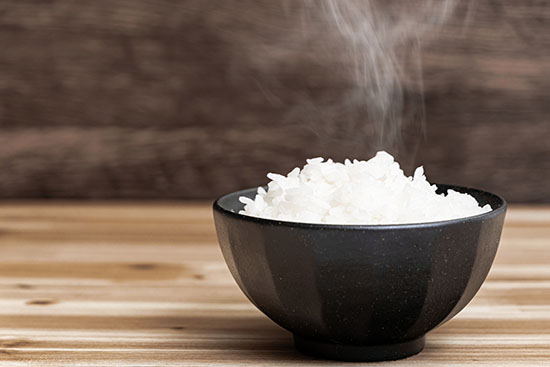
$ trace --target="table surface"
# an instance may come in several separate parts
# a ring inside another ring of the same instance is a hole
[[[0,208],[0,366],[225,366],[337,365],[337,363],[302,356],[294,350],[290,334],[276,325],[252,306],[237,288],[226,267],[217,244],[209,204],[51,203],[4,203]],[[498,256],[487,280],[472,302],[453,320],[429,333],[425,350],[417,356],[385,364],[393,366],[463,366],[468,365],[521,366],[550,365],[550,207],[513,207],[509,210]]]

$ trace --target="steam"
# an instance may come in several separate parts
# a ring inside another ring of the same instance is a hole
[[[342,37],[349,52],[352,76],[355,86],[347,104],[365,107],[375,139],[374,144],[377,149],[396,149],[402,139],[402,132],[406,124],[420,123],[420,131],[424,132],[424,117],[421,49],[422,42],[432,37],[454,12],[456,0],[429,0],[412,2],[380,0],[322,0],[324,13]],[[403,82],[407,80],[407,91],[417,96],[417,111],[408,114],[404,112],[405,99]]]

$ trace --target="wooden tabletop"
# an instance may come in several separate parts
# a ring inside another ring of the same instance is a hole
[[[336,362],[317,360],[298,354],[293,348],[291,336],[254,308],[241,293],[228,272],[217,244],[209,204],[162,204],[8,203],[0,206],[0,366],[227,366],[342,365]],[[471,304],[447,324],[429,333],[425,350],[415,357],[385,364],[393,366],[521,366],[550,365],[550,207],[512,207],[509,211],[498,255],[488,279]]]

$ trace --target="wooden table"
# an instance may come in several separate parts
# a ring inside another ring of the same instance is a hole
[[[339,365],[343,364],[304,357],[293,350],[290,334],[273,323],[251,305],[237,288],[224,263],[216,241],[209,204],[159,204],[7,203],[0,207],[0,366],[228,366]],[[459,366],[468,365],[519,366],[550,365],[550,208],[513,207],[509,212],[498,256],[487,281],[471,304],[453,320],[429,334],[426,349],[420,354],[405,360],[386,363],[393,366]]]

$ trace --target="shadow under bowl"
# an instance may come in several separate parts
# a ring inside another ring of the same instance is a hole
[[[496,254],[506,210],[506,202],[499,196],[475,189],[437,184],[439,193],[451,189],[472,195],[481,205],[490,204],[494,210],[483,214],[459,219],[417,224],[389,225],[336,225],[299,223],[265,219],[237,214],[244,206],[237,199],[241,196],[254,197],[257,189],[248,189],[223,196],[214,202],[214,218],[220,247],[229,269],[240,288],[254,305],[276,323],[294,334],[295,345],[299,351],[319,357],[337,360],[356,361],[375,361],[401,359],[420,352],[424,346],[426,333],[450,319],[466,306],[484,282]]]

